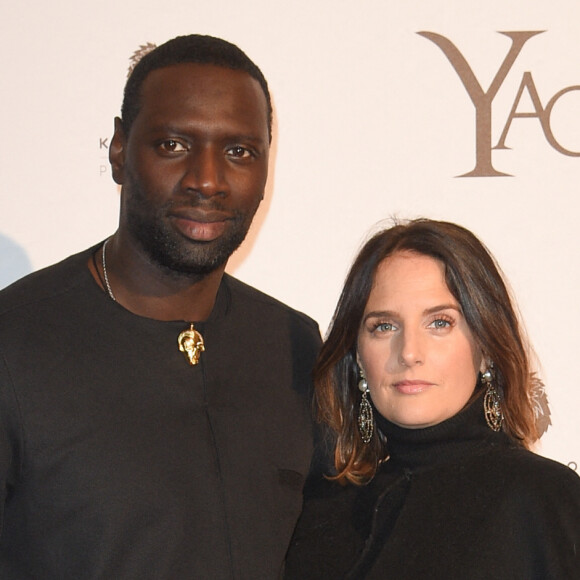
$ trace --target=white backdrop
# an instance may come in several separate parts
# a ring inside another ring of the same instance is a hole
[[[108,169],[107,146],[120,105],[130,55],[143,43],[160,43],[179,34],[198,32],[220,36],[236,43],[256,61],[269,81],[276,111],[275,137],[268,192],[247,242],[230,263],[230,272],[313,316],[326,330],[347,268],[369,229],[384,218],[425,216],[457,222],[473,230],[494,252],[512,285],[539,358],[551,405],[552,423],[538,451],[568,464],[580,463],[580,425],[576,335],[580,327],[578,193],[580,158],[557,151],[553,142],[570,151],[580,151],[580,5],[577,0],[534,1],[388,0],[303,0],[281,3],[270,0],[223,1],[178,0],[168,3],[128,0],[124,2],[56,0],[50,3],[24,0],[1,7],[0,42],[2,65],[0,164],[0,286],[101,240],[116,229],[119,194]],[[486,93],[513,43],[499,31],[546,31],[526,41],[488,107],[480,105],[481,119],[476,127],[476,109],[459,75],[438,45],[419,34],[419,30],[440,34],[456,46]],[[476,134],[491,126],[491,146],[498,144],[523,81],[525,86],[515,112],[536,115],[513,118],[505,143],[510,148],[495,150],[476,144]],[[490,155],[494,169],[511,177],[455,177],[474,169],[477,159]],[[550,115],[542,113],[556,94]]]

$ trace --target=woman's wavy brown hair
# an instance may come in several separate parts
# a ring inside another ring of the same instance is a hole
[[[444,265],[447,286],[460,305],[465,319],[485,357],[494,363],[495,385],[502,391],[503,429],[513,440],[526,447],[538,438],[531,395],[534,379],[531,372],[527,345],[513,304],[496,262],[484,245],[468,230],[453,223],[423,219],[418,219],[378,232],[364,245],[355,260],[347,277],[333,317],[330,330],[319,355],[314,373],[315,397],[318,419],[329,426],[334,435],[335,480],[360,484],[368,482],[375,474],[378,464],[388,456],[386,437],[376,428],[370,443],[364,444],[358,431],[357,416],[361,394],[358,389],[359,372],[356,356],[357,341],[361,322],[378,266],[384,259],[398,251],[409,251],[434,258]]]

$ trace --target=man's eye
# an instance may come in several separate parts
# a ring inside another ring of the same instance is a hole
[[[239,159],[244,159],[249,158],[253,155],[249,150],[244,147],[240,146],[234,146],[227,149],[227,154],[232,157]]]
[[[161,149],[167,152],[179,152],[186,151],[185,146],[181,143],[175,140],[170,140],[163,141],[160,145]]]

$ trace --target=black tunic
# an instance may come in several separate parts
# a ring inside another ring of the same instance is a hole
[[[190,366],[178,348],[177,336],[189,326],[183,321],[163,322],[135,316],[110,299],[95,283],[87,268],[90,250],[26,278],[0,293],[0,574],[2,580],[160,579],[270,579],[278,576],[302,503],[302,487],[311,457],[310,373],[320,340],[315,322],[229,276],[225,276],[209,319],[197,325],[207,346],[198,366]]]
[[[379,417],[380,428],[387,435],[391,458],[383,464],[371,483],[362,487],[318,480],[307,489],[304,509],[287,556],[286,578],[294,580],[354,578],[412,580],[580,580],[580,478],[570,468],[525,450],[511,442],[507,435],[490,430],[484,420],[481,397],[458,415],[434,427],[415,430],[400,428]]]

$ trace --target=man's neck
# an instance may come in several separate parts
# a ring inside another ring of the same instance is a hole
[[[106,245],[106,277],[103,267],[103,247],[98,251],[95,260],[89,260],[89,269],[97,282],[106,293],[110,291],[102,281],[107,279],[115,301],[134,314],[153,319],[167,321],[171,320],[202,321],[207,319],[211,313],[224,272],[225,265],[203,276],[188,276],[175,274],[154,263],[140,251],[118,240],[116,233]]]

